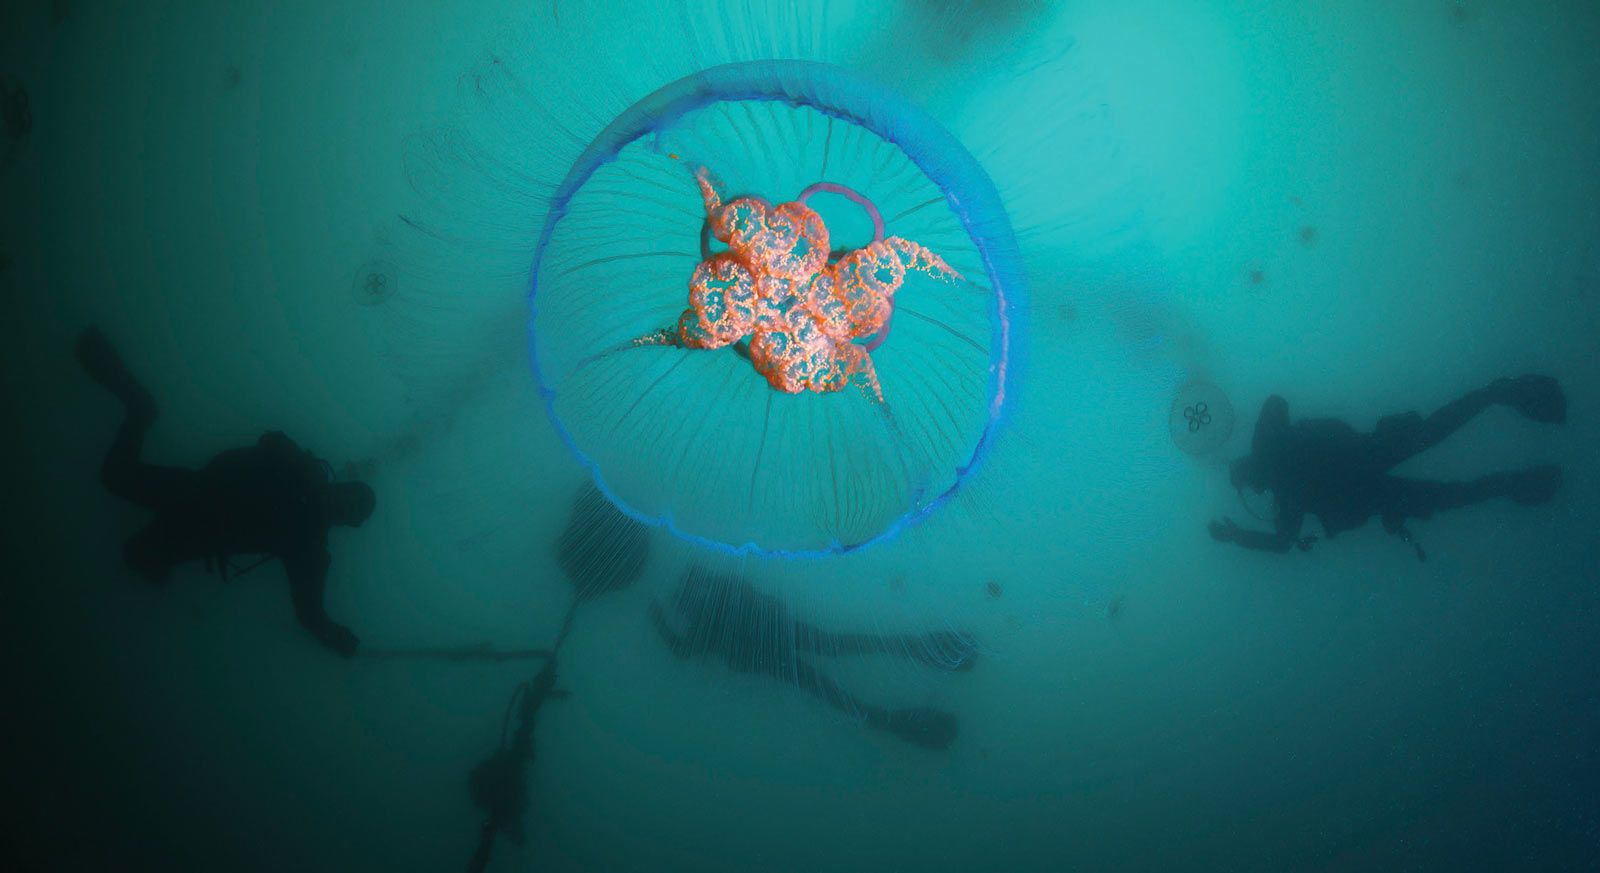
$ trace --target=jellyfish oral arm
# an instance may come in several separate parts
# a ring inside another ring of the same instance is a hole
[[[820,181],[809,186],[796,198],[796,202],[804,206],[812,195],[821,192],[837,194],[845,197],[863,208],[868,214],[874,228],[873,242],[883,242],[885,234],[885,225],[880,212],[870,199],[847,186],[830,182]]]
[[[722,348],[750,337],[750,361],[775,389],[788,393],[836,391],[853,382],[862,385],[877,404],[885,401],[870,355],[887,339],[896,293],[910,269],[947,281],[960,280],[960,275],[928,248],[898,237],[885,237],[882,216],[870,200],[847,186],[821,181],[806,188],[796,200],[774,206],[763,198],[742,196],[726,202],[710,169],[702,166],[693,172],[706,210],[705,225],[710,235],[730,246],[726,252],[711,254],[707,247],[689,282],[689,303],[675,328],[662,328],[631,341],[626,347],[669,345],[698,349]],[[865,208],[874,223],[874,241],[829,265],[829,231],[819,215],[804,202],[818,192],[838,194]]]

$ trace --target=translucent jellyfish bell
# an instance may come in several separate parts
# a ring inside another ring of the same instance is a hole
[[[1228,397],[1217,385],[1201,380],[1193,380],[1182,385],[1175,394],[1169,412],[1169,433],[1174,444],[1190,456],[1201,457],[1213,454],[1225,446],[1231,434],[1234,422],[1234,411]]]
[[[367,262],[359,267],[352,281],[351,290],[352,299],[357,303],[366,306],[380,305],[390,299],[398,289],[397,271],[394,265],[386,260],[375,259]]]
[[[770,61],[717,66],[665,86],[621,113],[585,150],[555,193],[535,255],[530,314],[533,364],[552,420],[570,448],[625,511],[696,541],[735,551],[818,553],[843,551],[885,537],[940,505],[976,464],[1004,407],[1011,332],[1009,317],[1023,289],[1012,228],[987,175],[961,144],[922,111],[834,66]]]

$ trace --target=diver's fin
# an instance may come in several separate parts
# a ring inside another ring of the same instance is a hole
[[[1557,380],[1552,377],[1533,374],[1497,381],[1494,387],[1499,393],[1499,399],[1528,419],[1539,422],[1557,424],[1562,423],[1566,420],[1567,401],[1563,390]]]
[[[75,356],[88,375],[122,402],[130,413],[149,421],[156,417],[156,406],[152,395],[131,373],[117,351],[102,331],[96,327],[89,327],[80,334],[75,349]]]
[[[1555,465],[1544,465],[1524,470],[1503,474],[1506,479],[1506,496],[1519,504],[1529,506],[1546,503],[1552,499],[1562,483],[1562,475],[1560,467]]]

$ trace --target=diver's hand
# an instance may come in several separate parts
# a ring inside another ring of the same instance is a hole
[[[1218,542],[1231,542],[1236,539],[1239,528],[1230,518],[1225,517],[1209,523],[1208,528],[1211,537]]]
[[[356,654],[360,641],[354,633],[343,625],[331,624],[319,635],[320,640],[329,648],[343,657],[350,658]]]

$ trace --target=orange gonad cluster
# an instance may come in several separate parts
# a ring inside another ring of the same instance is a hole
[[[830,263],[829,231],[818,213],[800,201],[772,205],[760,197],[740,197],[724,203],[719,186],[704,167],[695,173],[702,194],[710,233],[729,248],[707,256],[695,268],[689,284],[689,303],[676,324],[633,340],[632,346],[667,345],[710,350],[732,345],[749,336],[748,358],[774,388],[788,393],[837,391],[853,381],[865,387],[880,404],[883,396],[869,352],[886,336],[894,309],[893,297],[910,269],[947,281],[960,280],[960,274],[922,245],[897,237],[878,238]]]

